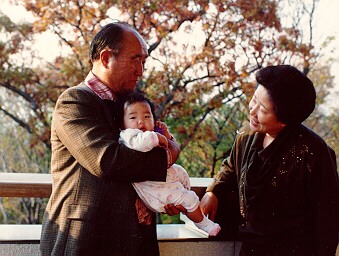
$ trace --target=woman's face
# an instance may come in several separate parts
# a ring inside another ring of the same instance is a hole
[[[256,90],[249,104],[250,116],[250,126],[251,130],[258,132],[266,133],[274,137],[283,129],[286,125],[279,121],[274,111],[274,107],[272,102],[268,94],[266,89],[261,85],[259,85]]]

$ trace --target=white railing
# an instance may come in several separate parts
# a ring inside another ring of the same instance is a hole
[[[208,238],[203,234],[191,228],[190,225],[182,224],[160,224],[156,226],[160,251],[160,256],[172,256],[176,255],[187,256],[191,255],[198,256],[212,255],[219,256],[235,256],[239,254],[240,242],[236,241],[219,241]],[[50,174],[20,173],[0,173],[0,197],[24,197],[47,198],[50,196],[52,188],[52,179]],[[41,229],[41,225],[32,225],[10,224],[11,225],[0,224],[0,255],[4,255],[9,256],[13,255],[32,256],[39,255],[38,252]],[[200,198],[204,193],[206,188],[213,179],[207,178],[190,178],[192,189]]]

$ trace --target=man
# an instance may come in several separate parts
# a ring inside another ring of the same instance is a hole
[[[53,189],[45,212],[40,245],[41,255],[159,255],[154,217],[151,225],[143,225],[139,224],[135,206],[137,195],[131,183],[146,180],[165,181],[167,167],[177,160],[180,148],[173,142],[169,142],[168,149],[158,147],[147,153],[138,152],[118,144],[119,132],[119,99],[134,90],[138,79],[142,76],[147,55],[146,44],[138,32],[126,24],[118,22],[106,25],[95,36],[90,46],[90,56],[93,67],[84,82],[65,91],[58,99],[53,116],[51,136],[52,149],[51,170],[53,181]]]

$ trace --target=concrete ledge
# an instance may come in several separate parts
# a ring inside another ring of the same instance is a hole
[[[204,256],[208,255],[219,256],[237,256],[239,253],[241,242],[235,241],[219,241],[208,238],[206,235],[192,228],[187,224],[160,224],[156,226],[160,251],[160,256]],[[9,225],[0,225],[0,256],[38,256],[41,230],[41,225],[21,225],[17,224]],[[52,188],[52,178],[50,174],[22,173],[0,173],[0,197],[24,197],[49,198]],[[190,178],[192,189],[200,198],[204,193],[206,188],[211,182],[212,178]],[[336,255],[339,256],[339,244]],[[188,222],[183,217],[183,221]]]
[[[0,242],[0,255],[7,256],[38,256],[39,254],[39,243],[38,241],[36,242]]]
[[[40,237],[42,225],[18,224],[0,224],[0,242],[17,241],[40,241]],[[205,235],[191,228],[184,224],[157,224],[157,232],[158,240],[170,241],[183,240],[187,240],[202,239],[209,240]]]
[[[213,255],[234,256],[239,254],[234,254],[239,246],[239,242],[227,241],[214,241],[201,232],[196,230],[188,225],[182,224],[160,224],[156,226],[160,251],[160,256],[188,256]],[[0,256],[15,256],[19,255],[24,256],[38,256],[41,230],[42,225],[25,225],[14,224],[10,225],[0,225]],[[50,196],[52,188],[52,176],[49,174],[23,173],[0,173],[0,197],[24,197],[47,198]],[[207,186],[211,183],[212,178],[190,178],[192,190],[201,198],[203,195]]]
[[[205,256],[209,255],[218,256],[238,256],[241,244],[238,242],[219,241],[203,242],[161,242],[160,240],[159,245],[160,256]],[[0,256],[39,256],[39,242],[29,242],[31,243],[24,242],[4,243],[0,242]]]
[[[241,244],[240,242],[226,241],[187,241],[170,243],[168,242],[160,241],[159,244],[160,256],[220,256],[238,256],[240,250]]]
[[[204,235],[190,228],[184,224],[157,224],[157,230],[160,253],[161,256],[204,256],[208,255],[223,256],[234,256],[238,255],[241,243],[232,241],[215,241],[208,238]],[[22,225],[15,224],[11,225],[0,225],[0,255],[13,256],[39,256],[39,246],[41,229],[41,225]]]
[[[0,244],[1,242],[26,241],[35,241],[39,243],[42,225],[19,224],[18,224],[1,224],[0,227]]]

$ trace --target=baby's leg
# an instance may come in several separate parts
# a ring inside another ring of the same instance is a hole
[[[189,177],[186,171],[182,166],[175,164],[172,165],[172,166],[168,168],[167,173],[166,182],[180,182],[184,187],[185,188],[189,190],[191,189]]]
[[[169,205],[167,204],[182,205],[188,211],[194,211],[199,205],[199,199],[195,193],[184,188],[182,184],[178,181],[174,182],[166,182],[144,181],[146,182],[132,183],[135,189],[139,196],[148,208],[156,212],[165,212],[164,206]]]
[[[191,220],[193,221],[196,226],[200,229],[204,230],[206,232],[211,236],[216,236],[219,232],[221,229],[219,225],[220,224],[215,223],[206,217],[201,211],[200,207],[198,207],[195,211],[191,212],[187,212],[186,216]]]
[[[211,236],[216,236],[219,232],[221,229],[219,225],[220,224],[215,223],[206,217],[202,212],[199,206],[200,202],[198,196],[192,191],[186,191],[185,196],[181,199],[183,199],[182,202],[178,202],[178,204],[181,204],[185,209],[186,207],[187,211],[186,215],[189,219],[193,221],[196,226],[200,229],[204,230],[206,232]]]
[[[189,219],[196,223],[198,223],[202,221],[204,217],[199,207],[197,209],[192,212],[187,212],[186,215]]]

